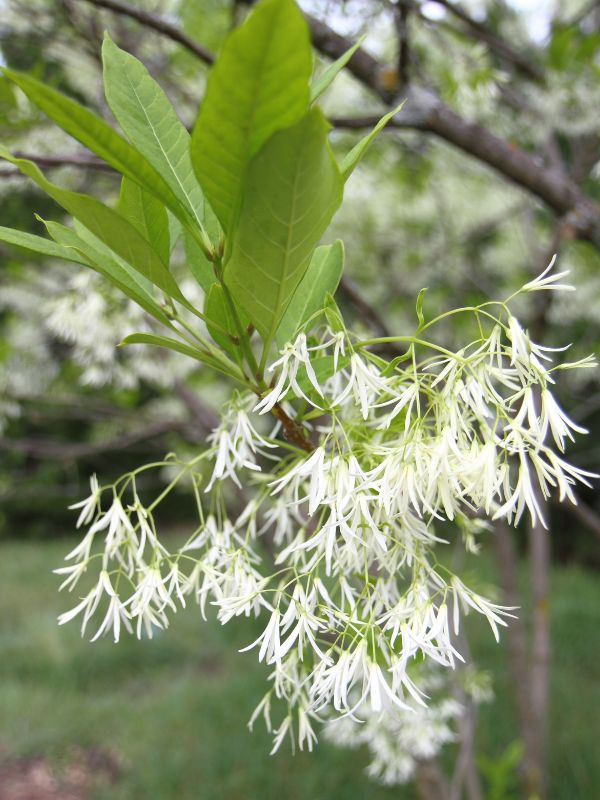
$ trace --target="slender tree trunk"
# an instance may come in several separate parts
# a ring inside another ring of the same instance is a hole
[[[521,617],[511,621],[507,631],[509,666],[513,687],[520,732],[524,748],[522,767],[523,787],[527,797],[543,799],[545,791],[545,755],[550,653],[549,602],[549,569],[550,557],[548,532],[539,524],[530,526],[529,541],[530,583],[533,603],[531,645],[529,650],[524,622]],[[508,605],[521,606],[517,583],[517,573],[518,561],[511,531],[505,522],[500,521],[496,526],[494,537],[497,564],[505,601]]]
[[[476,710],[472,700],[461,691],[458,698],[464,709],[461,719],[459,735],[460,745],[449,793],[449,800],[461,800],[465,795],[468,800],[483,800],[483,793],[475,759]]]
[[[539,523],[530,526],[529,535],[530,576],[532,596],[532,634],[529,679],[530,702],[532,726],[534,734],[532,738],[528,779],[529,790],[536,797],[544,798],[545,794],[546,774],[546,734],[548,710],[550,659],[551,650],[549,600],[550,539],[549,534]]]
[[[449,800],[449,788],[447,780],[437,760],[433,759],[419,762],[415,774],[415,785],[421,800]]]

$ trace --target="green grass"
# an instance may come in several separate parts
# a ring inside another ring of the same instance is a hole
[[[365,778],[366,753],[339,750],[321,742],[315,753],[292,756],[287,749],[269,758],[269,738],[260,728],[250,735],[245,724],[262,692],[267,671],[256,663],[255,654],[239,654],[236,650],[253,639],[260,627],[250,620],[235,621],[224,628],[214,623],[203,623],[195,607],[177,616],[169,630],[151,641],[123,640],[118,646],[105,639],[92,645],[79,639],[76,625],[57,628],[56,615],[69,607],[70,597],[56,594],[56,581],[50,570],[59,563],[70,542],[5,543],[0,546],[0,751],[11,757],[43,754],[59,763],[74,746],[102,748],[118,755],[122,770],[116,783],[98,794],[104,800],[336,800],[413,798],[410,788],[385,789],[374,785]],[[573,800],[600,796],[600,765],[594,755],[599,732],[595,714],[600,707],[597,660],[600,619],[600,588],[595,576],[572,568],[554,572],[552,609],[554,644],[550,741],[551,800]],[[516,737],[504,651],[481,625],[474,625],[472,645],[480,666],[493,671],[497,702],[482,710],[478,739],[478,750],[495,759]]]

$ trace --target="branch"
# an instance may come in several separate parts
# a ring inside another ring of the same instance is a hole
[[[43,169],[49,169],[65,167],[72,167],[98,170],[109,173],[114,172],[112,167],[100,159],[86,153],[75,153],[60,155],[39,155],[15,151],[15,157],[32,161]],[[19,169],[8,166],[3,166],[0,169],[0,178],[25,177]]]
[[[401,114],[397,115],[391,123],[393,127],[415,129],[434,134],[498,171],[502,175],[533,194],[560,216],[567,216],[564,221],[574,236],[590,241],[600,250],[600,210],[594,201],[580,190],[576,183],[561,171],[546,167],[536,158],[477,124],[467,121],[451,110],[430,90],[413,87],[408,93],[408,102]],[[129,17],[182,45],[204,62],[210,64],[214,62],[214,55],[183,33],[180,29],[158,16],[135,8],[119,0],[79,0]],[[359,47],[346,66],[354,76],[387,103],[393,100],[393,94],[381,79],[385,76],[384,66],[364,49]],[[350,48],[351,42],[311,15],[306,15],[315,47],[330,58],[337,59]]]
[[[379,313],[365,298],[363,294],[350,277],[343,276],[340,283],[340,290],[342,294],[355,308],[362,317],[371,323],[374,331],[378,335],[384,337],[388,337],[392,335],[387,325]],[[398,356],[398,351],[394,353]]]
[[[560,216],[567,215],[566,223],[571,227],[574,234],[591,242],[600,250],[600,210],[594,201],[584,193],[570,177],[561,171],[546,167],[539,159],[489,131],[481,125],[466,120],[446,106],[431,90],[413,86],[407,93],[407,105],[390,123],[391,127],[416,129],[434,134],[491,167],[507,178],[536,196]],[[383,65],[360,47],[347,65],[352,74],[388,104],[392,99],[390,92],[382,84],[381,79],[385,71]],[[316,48],[333,59],[340,57],[351,45],[350,41],[333,31],[323,22],[307,16]]]
[[[80,2],[86,2],[98,8],[102,8],[124,16],[130,17],[146,27],[154,30],[158,33],[180,44],[206,64],[212,64],[215,59],[213,54],[193,39],[185,34],[180,28],[161,17],[150,12],[140,9],[120,0],[80,0]]]
[[[408,21],[409,15],[412,5],[408,0],[397,0],[394,6],[394,17],[398,43],[398,87],[403,88],[408,87],[410,77],[409,73],[410,63],[410,54],[409,25]]]
[[[177,431],[181,430],[185,423],[178,421],[167,421],[145,426],[142,430],[122,435],[113,440],[97,443],[66,444],[48,439],[36,438],[11,439],[4,437],[0,437],[0,451],[19,452],[24,453],[38,459],[59,459],[64,460],[75,459],[129,448],[133,445]]]

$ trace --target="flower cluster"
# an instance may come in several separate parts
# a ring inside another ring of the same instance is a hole
[[[514,611],[487,598],[451,571],[440,527],[474,551],[487,517],[517,523],[525,513],[544,524],[542,504],[553,492],[575,503],[573,486],[594,476],[564,459],[566,440],[585,431],[563,411],[552,392],[558,370],[591,366],[593,361],[554,364],[552,350],[535,343],[511,312],[507,301],[460,310],[473,318],[476,337],[457,352],[448,351],[427,334],[448,314],[426,323],[419,307],[420,325],[416,335],[394,339],[407,349],[389,362],[373,351],[382,340],[359,340],[346,330],[335,306],[327,308],[323,324],[308,336],[302,331],[269,368],[266,386],[258,401],[249,394],[236,397],[211,438],[208,450],[180,468],[170,487],[148,507],[141,503],[136,488],[137,471],[106,490],[113,495],[109,509],[102,511],[97,483],[80,507],[79,524],[91,526],[81,544],[67,558],[74,563],[60,570],[71,589],[96,558],[100,568],[97,584],[60,622],[81,615],[84,628],[103,602],[104,617],[94,638],[110,630],[117,640],[121,629],[151,632],[168,624],[168,615],[189,596],[197,599],[203,612],[212,604],[223,623],[238,615],[265,615],[265,628],[249,647],[271,668],[270,686],[252,718],[262,714],[278,748],[286,736],[310,750],[315,742],[314,722],[337,715],[347,721],[378,720],[384,711],[390,720],[381,731],[380,750],[394,746],[422,758],[422,742],[393,741],[408,713],[439,742],[449,736],[447,722],[456,714],[454,705],[426,711],[426,686],[418,677],[422,662],[452,669],[462,659],[456,641],[462,615],[473,611],[486,618],[496,637]],[[170,553],[158,539],[153,512],[183,475],[190,476],[198,512],[198,526],[184,545]],[[570,289],[548,270],[520,291]],[[270,411],[280,420],[274,431],[261,432]],[[240,513],[228,513],[232,492],[237,494]],[[284,717],[272,723],[274,707],[284,708]],[[105,538],[98,552],[93,543],[99,533]],[[286,437],[292,424],[304,433]],[[384,780],[398,779],[373,766]]]
[[[456,727],[464,709],[460,702],[449,695],[443,677],[429,668],[420,679],[420,684],[432,699],[424,706],[411,699],[406,710],[388,706],[381,711],[373,711],[367,704],[359,708],[360,724],[349,717],[333,719],[325,724],[324,733],[326,739],[341,747],[355,748],[366,745],[370,756],[367,772],[370,777],[385,785],[404,784],[412,778],[419,762],[434,758],[445,744],[456,740]]]

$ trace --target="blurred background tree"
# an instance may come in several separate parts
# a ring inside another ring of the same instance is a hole
[[[321,69],[363,35],[363,45],[326,95],[325,108],[333,124],[333,145],[345,151],[390,105],[408,99],[355,174],[331,232],[346,242],[347,270],[337,298],[354,325],[381,336],[412,328],[415,296],[425,285],[431,313],[508,293],[544,269],[554,252],[578,289],[577,295],[533,294],[519,311],[534,336],[550,345],[571,341],[573,359],[597,351],[600,337],[600,111],[600,3],[581,0],[463,0],[307,0],[301,4],[308,16]],[[81,494],[91,472],[114,477],[152,453],[191,451],[206,439],[227,389],[171,352],[160,357],[139,347],[115,349],[128,332],[144,329],[143,314],[95,276],[1,246],[0,251],[0,538],[52,537],[71,532],[72,522],[64,508]],[[191,126],[212,58],[230,29],[247,12],[247,3],[213,0],[4,0],[0,25],[0,49],[4,64],[30,72],[110,117],[102,99],[99,52],[104,29],[120,46],[141,58],[164,88],[187,126]],[[526,555],[532,613],[509,629],[511,694],[515,707],[524,793],[488,796],[592,797],[593,791],[560,795],[548,777],[546,757],[550,655],[549,578],[551,562],[599,568],[600,500],[591,492],[581,492],[579,505],[553,509],[550,536],[540,528],[495,529],[492,556],[507,603],[521,605],[517,583],[519,555]],[[58,183],[110,198],[118,193],[117,177],[36,111],[13,86],[0,77],[0,140],[52,172]],[[570,456],[579,467],[599,471],[600,407],[597,373],[585,370],[562,399],[569,416],[592,431]],[[1,224],[42,233],[36,216],[57,215],[57,209],[8,165],[0,165]],[[483,791],[469,770],[447,788],[432,764],[423,764],[419,784],[422,797],[458,797],[457,780],[474,799]],[[461,731],[463,760],[473,772],[473,719],[465,717]],[[171,507],[172,526],[186,522],[186,504]],[[182,262],[188,257],[182,247],[175,255]],[[448,327],[449,341],[461,331]]]

